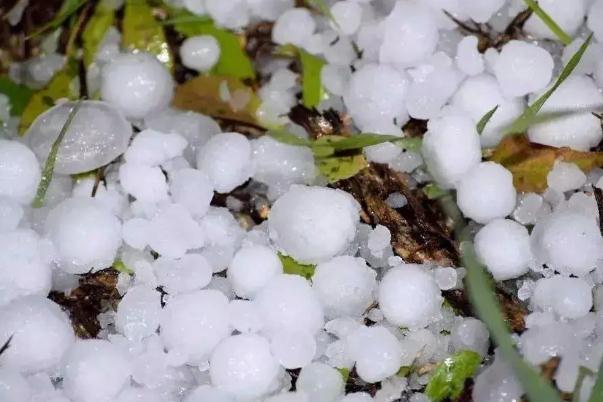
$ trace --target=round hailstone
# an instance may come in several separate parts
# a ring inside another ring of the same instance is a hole
[[[273,204],[268,221],[269,235],[279,249],[283,251],[300,263],[318,263],[329,259],[345,251],[354,238],[359,218],[359,205],[351,195],[343,191],[323,187],[294,185]]]
[[[129,119],[142,119],[167,107],[173,97],[173,80],[167,68],[154,56],[147,53],[142,52],[134,54],[120,54],[102,69],[101,98],[113,104]]]
[[[159,292],[152,288],[147,287],[143,285],[133,287],[129,288],[127,292],[119,303],[115,320],[116,329],[132,341],[138,342],[144,338],[155,333],[159,325],[160,314],[161,310],[161,296]]]
[[[567,209],[558,211],[538,221],[531,234],[532,249],[539,265],[544,263],[550,268],[578,276],[585,275],[596,267],[598,260],[603,257],[603,240],[595,217],[587,215],[579,210]]]
[[[158,394],[156,390],[152,390],[147,388],[135,387],[131,386],[131,387],[126,388],[116,397],[115,402],[163,402],[164,400],[161,395]],[[50,402],[59,402],[54,400]]]
[[[582,26],[586,12],[585,0],[564,1],[552,0],[539,0],[538,4],[564,32],[571,36],[577,33],[578,29]],[[536,15],[532,15],[526,22],[523,28],[527,34],[537,38],[542,38],[546,39],[559,40],[556,34],[544,23],[540,17]]]
[[[28,204],[33,200],[41,177],[40,166],[33,152],[24,145],[16,141],[0,140],[0,195],[9,197],[14,200],[22,204]]]
[[[0,368],[0,399],[4,402],[23,402],[32,400],[33,392],[31,387],[26,379],[19,373],[13,370],[5,368]]]
[[[362,5],[355,1],[346,0],[344,1],[339,1],[331,6],[331,14],[335,22],[332,24],[333,28],[341,32],[346,35],[352,35],[357,31],[360,26],[362,15]]]
[[[9,232],[15,230],[18,226],[22,219],[24,214],[24,209],[18,202],[11,198],[5,197],[0,196],[0,232]]]
[[[168,200],[168,187],[165,176],[159,166],[149,166],[131,163],[125,163],[119,167],[119,179],[121,186],[125,192],[140,201],[148,203],[156,203]]]
[[[161,132],[150,129],[146,129],[136,135],[124,155],[124,159],[129,163],[147,166],[157,166],[165,162],[182,154],[187,145],[186,139],[179,134],[171,133],[165,134]]]
[[[44,254],[43,245],[37,233],[32,230],[19,229],[12,232],[0,233],[0,305],[3,305],[21,296],[32,295],[46,296],[51,289],[52,281],[52,268],[49,260]]]
[[[305,8],[294,8],[284,12],[279,16],[274,25],[272,31],[272,39],[275,43],[283,45],[290,44],[301,46],[312,36],[316,28],[316,24],[309,10]]]
[[[462,178],[465,173],[480,162],[481,154],[480,139],[476,129],[475,122],[467,116],[459,114],[460,115],[446,115],[439,118],[431,119],[428,123],[428,130],[424,136],[422,146],[422,153],[429,172],[441,187],[448,189],[454,187],[455,183]]]
[[[126,149],[132,134],[132,127],[119,110],[112,104],[100,101],[81,101],[79,109],[71,122],[59,149],[54,167],[54,172],[60,174],[75,174],[91,171],[107,164],[119,157]],[[25,137],[28,144],[41,162],[46,161],[52,146],[60,133],[76,103],[72,102],[66,102],[53,107],[39,116],[29,128]]]
[[[232,260],[227,272],[228,277],[237,296],[244,298],[252,298],[274,277],[283,272],[282,264],[277,254],[271,248],[260,245],[252,245],[254,246],[244,247],[237,252]]]
[[[158,285],[163,287],[166,292],[171,295],[190,292],[204,288],[210,283],[213,272],[212,268],[206,258],[199,254],[186,254],[178,259],[173,259],[161,257],[156,260],[153,265]]]
[[[121,223],[112,213],[103,207],[93,198],[85,198],[68,198],[51,210],[46,221],[46,233],[56,249],[60,268],[69,273],[82,274],[94,269],[98,270],[111,266],[115,259],[117,251],[121,244]]]
[[[213,385],[227,392],[240,399],[252,399],[259,398],[267,393],[274,384],[279,373],[279,365],[271,353],[269,342],[263,337],[253,334],[240,334],[225,339],[216,347],[211,356],[210,363],[210,374]]]
[[[234,398],[226,392],[222,390],[214,388],[208,385],[201,385],[193,390],[184,400],[184,402],[235,402]]]
[[[582,317],[589,312],[593,304],[592,287],[584,280],[579,278],[564,277],[556,274],[555,276],[538,280],[532,294],[531,302],[537,307],[545,311],[550,310],[559,315],[566,318],[571,319]]]
[[[67,396],[75,400],[85,402],[95,402],[101,400],[113,400],[124,386],[129,382],[131,371],[130,363],[126,354],[116,346],[105,340],[93,339],[77,340],[65,356],[62,370],[63,388]]]
[[[182,62],[184,66],[202,72],[210,71],[219,60],[221,50],[217,41],[212,35],[202,35],[187,38],[182,44],[179,51]]]
[[[587,151],[598,144],[603,137],[600,119],[592,114],[590,110],[595,110],[603,104],[603,96],[592,79],[584,75],[578,75],[574,74],[567,78],[551,96],[542,108],[540,113],[545,116],[550,114],[551,118],[531,126],[528,130],[529,141],[555,147],[562,147],[566,146],[579,151]],[[534,99],[542,94],[534,94]]]
[[[271,336],[271,352],[281,365],[287,369],[294,369],[303,367],[310,363],[315,356],[317,348],[316,340],[312,334],[306,331],[298,331],[294,332],[286,331],[279,331]]]
[[[517,194],[513,184],[513,178],[511,173],[501,165],[494,162],[482,162],[474,167],[466,173],[457,185],[457,202],[460,209],[466,217],[470,218],[479,223],[485,224],[494,219],[498,218],[502,218],[510,214],[515,207]]]
[[[452,345],[456,351],[465,350],[472,350],[478,353],[482,356],[486,356],[489,344],[489,333],[484,323],[479,320],[472,317],[467,317],[462,319],[452,328],[451,337]]]
[[[347,256],[341,256],[317,265],[313,278],[313,287],[324,308],[325,314],[328,319],[350,316],[361,316],[373,302],[373,292],[376,286],[376,272],[367,265],[364,259]]]
[[[175,296],[170,300],[161,312],[160,323],[161,330],[160,335],[166,348],[170,351],[182,354],[187,357],[187,362],[194,363],[206,359],[217,344],[231,333],[228,312],[228,299],[220,292],[216,290],[202,290]]]
[[[224,133],[213,136],[203,147],[200,151],[197,158],[197,167],[208,175],[213,184],[216,191],[222,193],[229,192],[249,179],[252,174],[251,145],[248,139],[241,134],[232,132],[233,133]]]
[[[212,184],[206,173],[195,169],[187,168],[176,171],[169,176],[170,193],[174,202],[182,205],[187,208],[192,215],[197,218],[202,217],[208,210],[214,193]]]
[[[28,374],[41,371],[54,369],[59,362],[63,354],[71,345],[75,339],[69,318],[57,304],[42,296],[27,296],[13,301],[0,309],[0,343],[5,344],[10,338],[10,347],[0,355],[0,365]]]
[[[478,38],[475,36],[466,36],[461,40],[457,46],[456,61],[459,70],[468,75],[472,76],[483,73],[485,66],[483,56],[478,50]]]
[[[402,346],[398,340],[389,330],[384,327],[376,325],[371,327],[362,326],[350,334],[346,339],[347,344],[350,356],[356,363],[355,367],[360,378],[369,383],[375,383],[383,380],[395,374],[403,363],[402,359],[403,353]]]
[[[205,0],[205,5],[207,12],[212,19],[220,26],[231,29],[236,29],[241,28],[248,24],[249,20],[249,13],[247,7],[246,0],[232,0],[225,2],[222,0]]]
[[[475,238],[475,250],[478,257],[495,279],[499,281],[516,278],[526,273],[529,269],[529,265],[533,259],[530,243],[530,236],[526,228],[522,225],[510,219],[495,219],[480,229]]]
[[[310,401],[335,402],[344,392],[344,383],[341,374],[334,368],[323,363],[317,362],[309,364],[302,368],[296,383],[296,389],[308,395]]]
[[[551,79],[554,66],[554,62],[552,57],[549,52],[538,46],[533,44],[516,40],[513,40],[504,45],[494,67],[495,74],[501,89],[506,96],[511,97],[518,97],[526,95],[533,92],[541,90],[547,86]]]
[[[262,330],[264,325],[260,312],[255,302],[248,300],[234,299],[229,304],[229,309],[230,325],[236,330],[242,333],[256,333]]]
[[[385,317],[389,322],[395,325],[408,328],[421,328],[426,326],[438,316],[442,299],[439,288],[432,276],[423,270],[420,266],[409,264],[403,264],[388,271],[380,283],[378,295],[379,306]]]
[[[595,0],[592,4],[588,12],[587,19],[587,27],[593,32],[595,37],[598,42],[603,41],[603,24],[600,22],[603,21],[603,0]]]
[[[585,174],[576,164],[560,161],[556,161],[552,170],[547,174],[547,181],[548,187],[560,192],[565,192],[578,189],[584,185],[587,179]]]
[[[323,327],[324,323],[323,311],[317,296],[305,279],[296,275],[281,274],[271,279],[260,291],[256,296],[255,301],[265,321],[265,328],[267,333],[274,334],[282,330],[293,332],[306,331],[313,334]]]
[[[402,67],[417,65],[433,54],[436,48],[439,37],[437,24],[434,14],[426,7],[420,3],[410,2],[397,2],[390,14],[384,19],[383,38],[379,53],[379,62],[386,64],[393,64]]]
[[[193,218],[189,212],[184,206],[177,204],[169,204],[158,212],[151,220],[147,235],[149,246],[160,255],[171,258],[180,258],[189,250],[200,248],[204,245],[205,237],[204,233],[199,224]]]
[[[477,375],[475,379],[475,384],[472,393],[472,400],[476,402],[491,402],[514,401],[519,400],[524,393],[522,386],[515,376],[512,368],[507,363],[497,356],[493,364]]]
[[[286,393],[281,393],[273,396],[265,400],[264,402],[311,402],[307,395],[302,392],[284,392]]]
[[[350,393],[348,394],[339,401],[341,402],[372,402],[375,400],[368,393],[364,392],[356,392],[354,393]]]

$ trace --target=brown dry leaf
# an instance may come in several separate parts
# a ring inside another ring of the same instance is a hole
[[[603,152],[581,152],[566,148],[558,148],[530,143],[528,139],[522,136],[506,137],[498,146],[490,158],[491,161],[498,162],[511,171],[516,189],[525,192],[543,192],[547,187],[547,175],[552,168],[556,160],[574,163],[584,171],[588,172],[594,168],[603,166]]]

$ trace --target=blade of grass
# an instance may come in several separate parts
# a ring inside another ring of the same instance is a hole
[[[83,6],[87,3],[87,0],[65,0],[57,13],[53,19],[29,35],[26,39],[30,39],[35,37],[49,30],[58,28],[60,26],[70,17],[74,14]]]
[[[523,0],[526,4],[542,21],[558,38],[563,44],[568,45],[572,42],[572,38],[543,10],[535,0]]]
[[[603,402],[603,359],[600,364],[595,383],[591,391],[591,394],[587,402]]]
[[[32,206],[34,208],[41,208],[44,204],[45,195],[52,180],[56,160],[60,146],[70,126],[81,105],[81,100],[75,103],[70,112],[65,123],[62,128],[58,136],[52,145],[42,173],[41,179]]]
[[[312,147],[312,141],[297,136],[288,132],[280,130],[272,130],[268,132],[269,136],[278,141],[287,145]]]
[[[114,22],[115,20],[115,10],[107,4],[107,0],[99,2],[96,6],[94,13],[87,24],[82,34],[84,65],[89,66],[93,62],[99,46],[104,38],[107,31]]]
[[[478,134],[482,134],[487,124],[493,116],[498,109],[500,105],[496,105],[496,106],[485,114],[479,121],[476,126],[476,127]]]
[[[576,53],[571,58],[557,79],[554,85],[533,103],[505,130],[505,134],[520,134],[525,132],[532,124],[537,114],[551,96],[572,73],[580,61],[591,42],[593,34],[591,34],[584,42]]]
[[[315,107],[320,103],[324,95],[324,91],[321,80],[321,71],[325,63],[324,60],[311,54],[300,48],[299,49],[299,55],[302,68],[302,100],[305,107]]]

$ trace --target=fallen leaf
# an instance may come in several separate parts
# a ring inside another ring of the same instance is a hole
[[[359,172],[368,166],[368,163],[362,154],[357,155],[336,157],[320,158],[316,159],[316,165],[322,175],[327,179],[328,183],[334,183],[338,181],[350,178],[354,176]]]
[[[294,275],[298,275],[303,277],[308,280],[312,278],[316,267],[315,265],[307,264],[302,264],[297,262],[291,257],[278,253],[279,258],[283,266],[284,273]]]

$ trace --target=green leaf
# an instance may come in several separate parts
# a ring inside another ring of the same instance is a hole
[[[125,273],[129,275],[133,275],[134,271],[125,265],[125,263],[121,260],[117,260],[113,263],[112,268],[121,273]]]
[[[426,195],[428,199],[432,200],[436,200],[441,198],[449,194],[450,194],[449,191],[443,189],[434,183],[428,183],[423,189],[424,194]]]
[[[312,141],[307,139],[302,138],[295,135],[282,130],[272,130],[268,132],[269,136],[282,143],[289,145],[297,146],[301,146],[312,147]]]
[[[166,39],[163,27],[155,18],[151,8],[146,0],[126,0],[123,22],[122,37],[122,45],[131,50],[144,51],[154,55],[170,69],[173,67],[173,57],[169,46]]]
[[[332,183],[352,177],[369,165],[363,155],[358,155],[334,157],[320,158],[316,159],[316,165],[321,174],[327,179],[328,183]]]
[[[252,62],[244,50],[242,39],[234,33],[228,30],[217,27],[211,19],[195,17],[191,14],[182,11],[178,11],[178,15],[174,16],[174,29],[182,34],[186,36],[211,35],[216,39],[220,47],[220,56],[216,65],[213,70],[214,74],[225,75],[235,77],[240,79],[255,78],[255,72]]]
[[[346,368],[337,368],[337,369],[340,373],[342,377],[344,383],[346,383],[348,379],[350,374],[350,370]]]
[[[496,106],[485,114],[479,121],[476,126],[477,131],[480,136],[483,132],[487,124],[498,109],[500,105],[496,105]]]
[[[64,0],[61,7],[53,19],[38,29],[28,36],[28,39],[35,37],[47,31],[56,29],[63,24],[66,20],[77,12],[81,7],[87,3],[87,0]]]
[[[411,373],[412,367],[410,366],[403,366],[402,365],[396,374],[397,376],[402,377],[406,377]]]
[[[520,134],[525,132],[533,123],[538,113],[546,102],[565,80],[569,77],[580,61],[592,40],[592,33],[584,42],[576,53],[571,58],[565,67],[564,67],[555,84],[531,105],[511,124],[509,128],[505,130],[505,134]]]
[[[591,392],[590,399],[589,397],[588,402],[603,402],[603,360],[602,360],[599,367],[596,380]]]
[[[107,31],[113,24],[115,20],[115,12],[113,8],[108,5],[106,0],[98,3],[92,16],[86,26],[82,34],[84,56],[84,63],[86,67],[93,63],[99,46],[104,38]]]
[[[531,366],[526,363],[516,349],[497,301],[488,276],[484,267],[478,262],[472,243],[464,240],[461,245],[462,262],[467,271],[467,282],[471,303],[477,314],[487,327],[493,340],[497,344],[505,359],[513,368],[516,376],[526,393],[530,402],[561,402],[561,398],[555,388],[550,384]]]
[[[398,136],[363,133],[361,134],[353,135],[349,137],[330,135],[320,137],[316,142],[317,145],[328,145],[334,148],[335,151],[341,151],[360,150],[366,147],[376,145],[387,142],[395,142],[403,139]]]
[[[10,113],[14,116],[20,116],[22,113],[34,92],[26,86],[15,83],[11,79],[6,76],[0,76],[0,93],[8,97],[10,104]]]
[[[535,0],[523,0],[528,6],[542,21],[558,38],[564,45],[568,45],[572,42],[572,38],[545,12],[539,5]]]
[[[81,100],[74,104],[58,136],[53,143],[48,156],[41,176],[41,180],[37,189],[36,195],[32,204],[32,208],[41,208],[44,204],[45,196],[52,179],[56,160],[60,146],[71,124],[81,105]]]
[[[321,80],[321,71],[325,63],[323,59],[313,55],[300,48],[299,50],[299,54],[302,70],[302,101],[305,107],[317,107],[325,95]]]
[[[307,264],[303,264],[299,263],[292,258],[288,256],[278,253],[280,259],[283,266],[284,273],[289,274],[298,275],[303,277],[308,280],[312,278],[315,270],[315,265]]]
[[[455,399],[459,397],[464,388],[465,381],[474,375],[481,362],[481,357],[478,353],[468,350],[458,352],[442,361],[435,370],[433,375],[427,384],[426,391],[427,396],[434,402],[439,402],[448,399]]]

